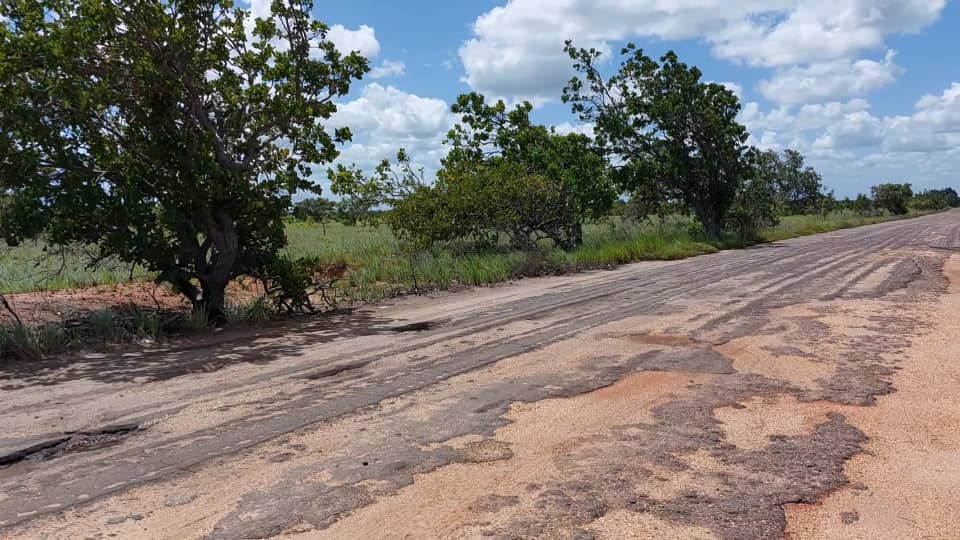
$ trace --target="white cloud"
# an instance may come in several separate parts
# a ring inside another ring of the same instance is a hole
[[[385,158],[393,158],[399,148],[405,148],[413,160],[430,171],[436,170],[445,151],[441,141],[458,118],[450,110],[449,104],[441,99],[421,97],[395,88],[375,83],[366,85],[359,97],[338,106],[338,111],[330,122],[333,127],[348,126],[353,133],[355,142],[344,148],[338,162],[345,164],[356,163],[359,167],[368,170]]]
[[[368,78],[374,80],[390,77],[398,77],[405,74],[405,63],[401,61],[396,61],[384,60],[380,65],[373,68],[366,76]]]
[[[368,58],[376,57],[380,51],[380,45],[376,38],[375,30],[367,25],[361,25],[355,30],[351,30],[340,24],[330,25],[327,35],[327,39],[334,43],[338,50],[345,54],[355,51]],[[271,17],[271,5],[273,0],[247,0],[246,7],[252,16],[244,23],[249,39],[252,35],[256,17],[265,19]],[[286,40],[275,39],[271,42],[282,50],[286,50],[289,46]],[[315,49],[310,52],[312,57],[317,57],[322,53]]]
[[[459,52],[466,71],[463,79],[471,88],[491,95],[555,98],[570,75],[570,62],[562,50],[564,39],[573,39],[576,45],[609,48],[609,43],[625,39],[654,38],[665,40],[702,39],[710,43],[716,56],[757,66],[786,67],[853,59],[861,52],[881,47],[888,34],[917,31],[937,18],[945,5],[945,0],[682,0],[665,1],[606,0],[600,3],[588,0],[513,0],[482,15],[473,24],[473,36],[462,44]]]
[[[798,109],[794,121],[796,130],[821,130],[841,120],[848,114],[868,110],[870,106],[866,99],[856,98],[845,102],[836,101],[816,104],[805,104]]]
[[[565,122],[552,126],[556,132],[561,135],[566,135],[575,133],[592,137],[594,134],[594,126],[591,124],[573,124],[569,122]]]
[[[794,148],[800,150],[824,176],[825,180],[841,194],[864,192],[879,181],[910,181],[922,189],[957,185],[956,171],[960,169],[960,83],[955,82],[938,94],[925,95],[918,100],[910,114],[882,116],[873,114],[866,100],[858,98],[843,102],[832,102],[799,106],[781,106],[764,112],[757,103],[746,103],[739,118],[752,133],[750,143],[766,148]]]
[[[794,67],[782,70],[776,73],[773,78],[760,82],[760,92],[767,99],[776,103],[790,104],[819,102],[852,96],[863,96],[876,89],[891,83],[902,73],[902,69],[894,63],[895,51],[889,50],[881,62],[865,59],[856,61],[845,59],[813,64],[803,67]]]
[[[367,25],[361,25],[357,30],[351,30],[340,24],[330,26],[327,38],[334,43],[341,52],[347,53],[356,51],[363,56],[370,58],[376,57],[380,51],[380,45],[376,38],[375,31],[373,28]]]
[[[814,141],[813,145],[818,148],[847,149],[874,146],[881,143],[884,137],[884,129],[883,122],[866,111],[860,111],[847,114],[839,121],[828,127],[822,135]]]

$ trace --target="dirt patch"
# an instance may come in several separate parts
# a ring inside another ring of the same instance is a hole
[[[642,334],[638,335],[628,336],[627,339],[640,343],[651,345],[660,345],[672,347],[695,348],[704,348],[708,346],[688,336],[680,335],[654,334]]]
[[[870,437],[863,453],[850,460],[844,469],[851,484],[813,505],[794,505],[787,508],[787,533],[790,538],[954,538],[957,531],[957,517],[960,513],[960,452],[960,403],[955,396],[960,383],[960,341],[946,337],[960,335],[960,256],[954,255],[945,265],[944,274],[951,283],[951,293],[929,306],[933,327],[901,359],[899,370],[893,381],[898,392],[881,398],[875,407],[852,408],[847,416]]]
[[[721,423],[726,439],[740,449],[754,450],[764,448],[779,439],[809,435],[816,431],[816,426],[827,421],[827,414],[838,409],[835,404],[823,402],[799,402],[795,396],[783,395],[752,399],[744,403],[716,409],[713,414]]]
[[[417,476],[413,484],[339,521],[324,532],[322,536],[332,538],[357,538],[365,536],[373,527],[385,534],[385,538],[419,537],[424,538],[451,537],[471,531],[489,533],[532,512],[538,514],[564,507],[570,516],[587,516],[586,522],[594,521],[605,513],[589,503],[590,493],[586,490],[578,500],[569,499],[569,490],[548,489],[545,484],[561,483],[578,476],[579,469],[568,458],[619,425],[654,422],[652,408],[674,397],[676,389],[692,382],[704,382],[706,376],[656,372],[632,374],[612,386],[569,399],[554,399],[513,405],[506,416],[513,422],[495,432],[495,439],[467,445],[468,456],[478,453],[482,456],[471,463],[449,465],[427,474]],[[515,503],[481,510],[475,505],[464,505],[465,501],[476,501],[492,495],[517,497]],[[409,508],[430,508],[429,512],[411,516]],[[569,525],[570,519],[565,519],[556,526]],[[487,524],[476,525],[479,520]]]
[[[731,359],[720,353],[707,349],[682,349],[666,351],[656,350],[641,354],[636,359],[637,363],[645,370],[724,374],[731,374],[735,372]]]
[[[467,443],[461,451],[466,462],[473,463],[486,463],[496,461],[509,459],[513,457],[513,453],[508,443],[491,439]]]
[[[112,285],[106,285],[66,290],[9,294],[5,295],[11,306],[25,323],[36,323],[53,322],[79,318],[92,312],[103,311],[123,311],[132,309],[189,312],[190,306],[185,297],[166,286],[148,282],[129,282]],[[237,280],[228,285],[227,298],[234,302],[246,302],[261,296],[263,292],[262,286],[254,280]],[[12,316],[0,309],[0,323],[12,322]]]
[[[713,349],[731,359],[733,368],[738,372],[758,374],[768,378],[786,381],[799,387],[812,389],[817,387],[816,381],[829,378],[835,373],[836,368],[833,363],[821,360],[814,354],[805,353],[797,348],[785,349],[778,345],[784,341],[777,335],[743,336]]]
[[[598,539],[619,539],[644,540],[653,538],[662,539],[709,540],[716,538],[710,531],[701,527],[681,526],[651,515],[623,510],[617,510],[606,514],[584,528]]]
[[[80,317],[91,312],[108,310],[121,311],[133,308],[167,311],[187,311],[190,305],[183,296],[175,293],[168,288],[151,283],[135,282],[70,290],[9,294],[5,296],[24,323],[40,323],[61,321]],[[12,323],[12,318],[8,313],[0,312],[0,323]]]

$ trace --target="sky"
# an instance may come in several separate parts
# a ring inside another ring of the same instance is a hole
[[[341,102],[331,125],[349,125],[355,140],[342,148],[340,162],[369,169],[402,147],[430,172],[444,155],[443,136],[457,120],[448,107],[459,93],[474,91],[512,103],[527,100],[535,105],[534,120],[562,131],[589,131],[559,98],[564,84],[574,72],[563,50],[564,40],[610,52],[605,68],[613,71],[619,62],[617,52],[630,41],[654,58],[674,49],[682,61],[700,67],[704,80],[725,84],[741,97],[740,120],[751,134],[750,143],[763,148],[800,150],[839,197],[855,195],[880,182],[911,182],[917,190],[960,185],[960,0],[609,0],[411,1],[353,0],[349,2],[318,2],[314,15],[332,27],[329,36],[342,50],[357,50],[371,59],[372,70]],[[252,0],[254,12],[269,0]]]

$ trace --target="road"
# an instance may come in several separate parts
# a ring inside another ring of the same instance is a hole
[[[4,366],[0,385],[0,538],[528,538],[702,538],[956,537],[960,504],[960,400],[954,400],[960,379],[960,257],[960,212],[956,211],[676,261],[643,263],[571,276],[543,278],[450,294],[403,299],[297,325],[265,327],[259,336],[232,335],[179,349],[105,352],[67,360]]]

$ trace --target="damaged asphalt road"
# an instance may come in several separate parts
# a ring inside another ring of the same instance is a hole
[[[411,298],[308,324],[269,336],[202,348],[100,355],[58,363],[6,366],[0,381],[0,537],[7,538],[448,538],[805,537],[869,534],[891,510],[875,515],[859,501],[880,505],[887,496],[875,470],[898,474],[883,456],[896,455],[898,436],[884,431],[883,416],[915,403],[920,445],[910,453],[920,468],[934,455],[943,471],[960,466],[952,439],[956,417],[936,398],[960,381],[952,362],[931,362],[958,352],[942,344],[960,312],[951,280],[960,238],[960,213],[949,212],[673,262],[653,262],[568,277],[546,278],[431,298]],[[908,516],[934,538],[952,518],[942,499],[929,499],[935,508],[915,508]],[[959,495],[960,478],[941,476],[903,488]],[[902,532],[886,522],[873,537]]]

